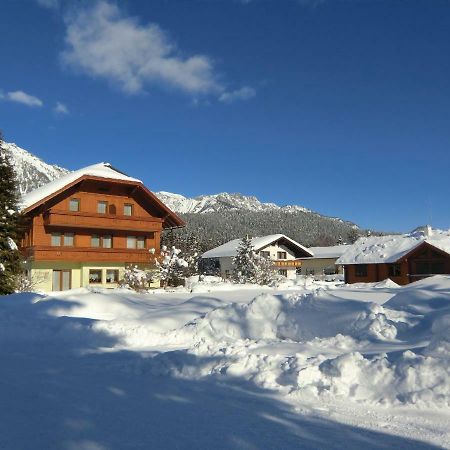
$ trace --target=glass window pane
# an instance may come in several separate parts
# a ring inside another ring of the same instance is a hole
[[[89,272],[89,283],[101,283],[102,281],[102,270],[100,269],[90,269]]]
[[[71,271],[69,270],[66,270],[62,271],[62,288],[63,290],[67,290],[71,288],[70,284],[71,280]]]
[[[60,291],[61,289],[61,271],[57,270],[53,270],[52,276],[53,280],[52,289],[54,291]]]
[[[124,215],[129,216],[133,215],[132,214],[132,205],[130,204],[125,204],[124,207]]]
[[[104,249],[105,248],[112,248],[112,236],[110,235],[104,235],[102,241]]]
[[[134,236],[128,236],[127,239],[127,248],[132,249],[132,248],[136,248],[136,237]]]
[[[91,247],[99,247],[100,245],[100,237],[97,235],[92,235],[91,238]]]
[[[106,272],[106,283],[118,283],[119,277],[119,271],[115,269],[108,269]]]
[[[145,237],[138,237],[137,240],[137,248],[140,249],[145,249]]]
[[[51,236],[51,245],[54,246],[60,246],[61,244],[61,234],[59,233],[52,233]]]
[[[74,233],[65,233],[64,236],[64,246],[73,246],[74,244]]]
[[[70,211],[79,211],[79,207],[80,203],[79,199],[71,199],[70,202],[69,207]]]
[[[97,212],[101,214],[105,214],[107,211],[107,202],[105,201],[99,201],[98,204],[97,208]]]

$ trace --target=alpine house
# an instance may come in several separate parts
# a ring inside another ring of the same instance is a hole
[[[300,258],[305,257],[311,257],[314,255],[308,249],[292,239],[282,234],[274,234],[265,236],[252,238],[251,242],[255,252],[272,260],[274,268],[281,274],[290,279],[294,279],[300,269],[302,263]],[[202,261],[209,260],[209,267],[213,266],[220,271],[221,276],[226,279],[230,277],[233,271],[233,259],[236,255],[242,239],[235,239],[206,252],[202,256]]]
[[[115,287],[122,277],[126,266],[131,264],[149,268],[160,253],[160,237],[163,229],[185,226],[184,222],[138,180],[128,176],[107,163],[99,163],[70,173],[35,190],[22,197],[21,208],[27,219],[26,230],[21,245],[26,261],[26,271],[36,288],[45,291],[55,291],[88,286]]]
[[[345,270],[345,279],[347,283],[364,282],[373,282],[382,281],[389,278],[398,284],[403,285],[431,276],[441,274],[450,274],[450,232],[433,229],[428,226],[416,230],[408,234],[371,237],[364,237],[357,240],[335,263],[343,265]]]

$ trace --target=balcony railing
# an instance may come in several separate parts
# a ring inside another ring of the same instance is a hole
[[[101,214],[65,211],[49,211],[44,216],[44,225],[49,226],[75,228],[100,229],[130,231],[140,231],[144,232],[161,230],[162,226],[162,219],[158,218],[136,217],[123,216],[107,214]]]
[[[109,249],[105,248],[75,247],[33,246],[35,247],[29,247],[24,250],[24,257],[37,261],[56,261],[79,262],[106,262],[129,263],[153,264],[157,255],[150,254],[148,249],[129,249],[113,248]]]
[[[273,260],[273,263],[276,268],[294,268],[301,267],[302,263],[302,261],[298,260]]]

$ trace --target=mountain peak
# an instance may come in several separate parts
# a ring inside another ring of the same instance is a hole
[[[226,211],[236,211],[240,210],[253,212],[272,211],[299,212],[297,211],[309,212],[309,210],[303,207],[294,205],[288,206],[279,206],[273,203],[266,203],[262,202],[254,196],[249,196],[239,193],[228,193],[224,192],[216,194],[206,195],[202,195],[191,198],[169,192],[161,191],[155,193],[161,201],[162,201],[171,209],[175,212],[183,214],[193,213],[196,214],[214,213]]]
[[[18,179],[19,189],[19,193],[22,195],[31,191],[68,173],[70,171],[56,165],[47,164],[36,156],[25,150],[14,143],[1,142],[0,150],[7,158],[11,163]]]

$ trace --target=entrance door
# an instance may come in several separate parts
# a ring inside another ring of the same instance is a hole
[[[52,290],[54,291],[58,291],[71,289],[71,270],[53,270],[53,277],[52,275],[53,285]]]

